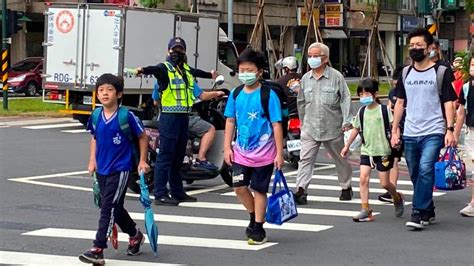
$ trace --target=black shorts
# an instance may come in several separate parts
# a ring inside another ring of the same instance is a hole
[[[376,169],[381,172],[385,172],[390,170],[393,166],[394,161],[394,157],[390,155],[391,156],[373,156],[361,155],[360,158],[360,165],[363,165],[371,167],[372,169]]]
[[[392,152],[391,157],[396,158],[398,158],[398,162],[399,160],[400,162],[403,155],[404,149],[404,142],[402,141],[399,149],[393,149],[392,147]]]
[[[272,164],[260,167],[250,167],[238,164],[234,162],[232,165],[232,169],[233,173],[232,176],[232,187],[236,187],[249,186],[255,191],[263,193],[267,193],[269,185],[274,169],[274,164]]]

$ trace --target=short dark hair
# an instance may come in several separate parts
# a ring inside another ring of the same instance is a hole
[[[392,78],[393,80],[397,80],[401,77],[403,69],[403,66],[399,66],[397,67],[396,67],[393,73]]]
[[[107,73],[102,75],[97,79],[95,87],[97,89],[96,90],[101,86],[105,84],[108,84],[113,86],[117,92],[123,92],[124,86],[124,81],[122,77],[119,77],[109,73]]]
[[[372,94],[373,95],[379,91],[379,85],[378,81],[372,78],[364,78],[359,84],[357,88],[357,94],[360,95],[363,91],[368,92]]]
[[[434,39],[433,44],[435,47],[436,48],[440,48],[440,44],[439,40],[435,40]]]
[[[259,70],[264,68],[265,64],[265,57],[263,53],[259,51],[256,51],[251,48],[246,48],[240,55],[237,60],[237,68],[241,64],[245,62],[254,63]]]
[[[423,28],[416,28],[408,34],[408,40],[410,41],[413,37],[417,37],[421,36],[424,37],[425,42],[429,45],[433,44],[433,37],[431,34],[427,29]]]

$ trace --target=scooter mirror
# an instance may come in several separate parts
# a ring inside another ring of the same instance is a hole
[[[220,75],[216,77],[215,81],[215,85],[222,85],[224,83],[225,79],[223,75]]]

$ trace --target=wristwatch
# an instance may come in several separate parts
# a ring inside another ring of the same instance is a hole
[[[451,127],[447,127],[447,130],[453,132],[454,132],[454,128],[452,125]]]

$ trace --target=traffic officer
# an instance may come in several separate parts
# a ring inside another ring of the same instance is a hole
[[[205,92],[195,87],[195,81],[193,76],[196,76],[195,70],[190,67],[186,62],[186,43],[182,38],[176,37],[170,40],[168,46],[168,54],[167,61],[154,66],[150,66],[134,69],[136,74],[154,75],[157,80],[160,89],[161,99],[161,114],[159,120],[159,139],[160,145],[155,167],[155,204],[160,205],[177,205],[181,202],[195,202],[197,199],[186,194],[183,188],[182,179],[180,173],[180,169],[185,155],[188,138],[188,128],[189,114],[195,99],[207,100],[225,95],[222,91]],[[169,181],[170,194],[166,186]]]

